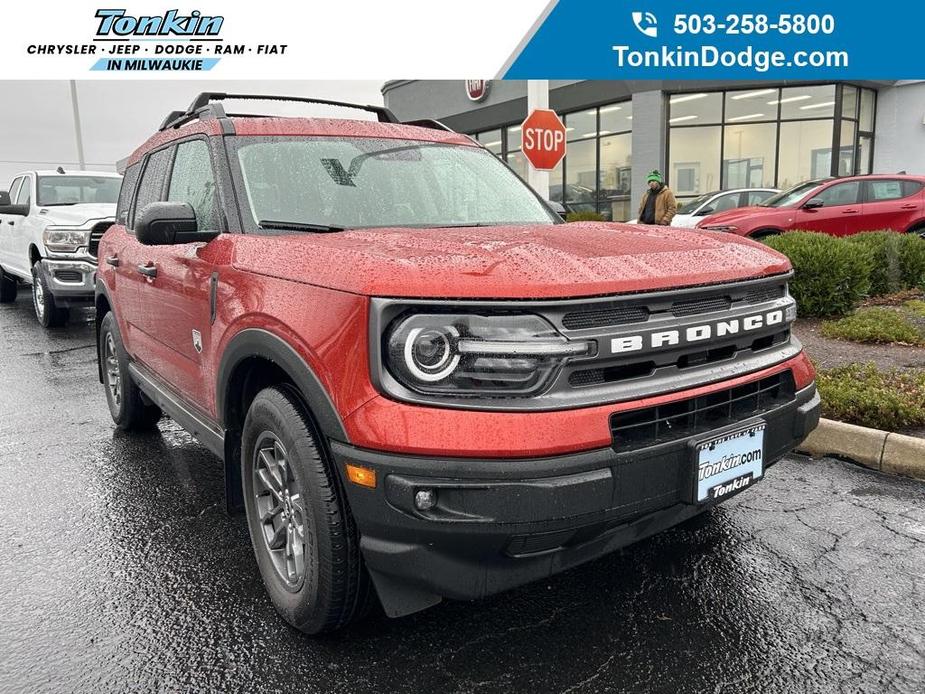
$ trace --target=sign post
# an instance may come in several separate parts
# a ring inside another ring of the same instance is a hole
[[[527,111],[528,115],[539,109],[548,109],[548,80],[528,80],[527,85]],[[531,163],[528,167],[528,184],[544,199],[549,199],[549,177],[547,171],[536,169]],[[524,137],[524,133],[522,129],[521,133],[522,141],[522,150],[527,157]]]

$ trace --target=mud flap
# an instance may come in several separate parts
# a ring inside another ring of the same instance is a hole
[[[370,569],[368,572],[372,580],[386,615],[391,618],[403,617],[437,605],[442,601],[442,597],[419,589],[383,573]]]

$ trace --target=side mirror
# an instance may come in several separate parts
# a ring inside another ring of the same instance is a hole
[[[22,205],[6,204],[4,205],[0,205],[0,214],[14,215],[19,216],[28,216],[30,208],[28,205]]]
[[[824,201],[818,198],[814,198],[804,203],[803,208],[806,209],[816,209],[824,207]]]
[[[703,208],[702,208],[697,212],[695,216],[706,216],[714,213],[714,208],[708,206]]]
[[[8,191],[0,191],[0,206],[7,206],[13,203],[12,202]]]
[[[547,200],[547,204],[560,218],[565,219],[567,212],[565,207],[560,203],[555,201]]]
[[[199,231],[194,210],[190,204],[177,202],[154,202],[147,205],[141,210],[135,223],[135,236],[141,244],[155,246],[181,244],[210,241],[218,235],[218,231]]]

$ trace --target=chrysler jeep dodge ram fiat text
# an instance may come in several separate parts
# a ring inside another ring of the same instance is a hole
[[[400,123],[388,109],[364,106],[377,120],[233,116],[223,104],[244,97],[210,93],[168,116],[160,130],[128,159],[115,224],[102,239],[96,301],[100,374],[113,418],[122,430],[149,427],[166,412],[224,460],[228,508],[244,508],[259,570],[275,607],[288,622],[309,634],[337,628],[363,615],[375,594],[389,616],[408,614],[447,599],[478,598],[556,573],[682,522],[755,483],[817,425],[819,404],[812,366],[789,329],[796,313],[787,286],[791,270],[784,256],[739,236],[600,223],[565,224],[512,171],[476,142],[433,121]]]

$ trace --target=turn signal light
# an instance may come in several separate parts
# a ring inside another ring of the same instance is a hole
[[[376,474],[375,470],[350,464],[346,465],[347,476],[350,481],[358,485],[370,488],[376,488]]]

